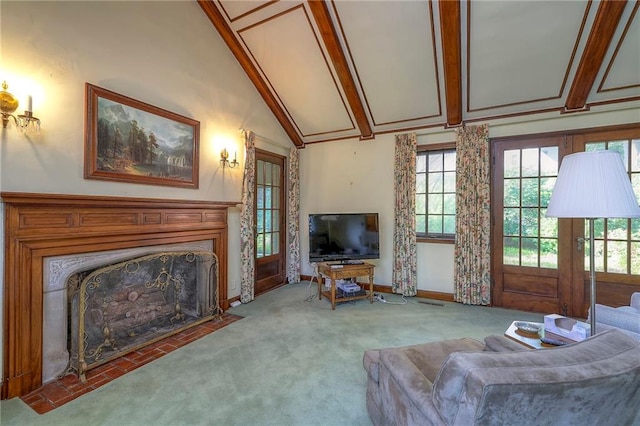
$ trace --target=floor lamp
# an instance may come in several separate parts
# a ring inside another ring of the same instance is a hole
[[[591,335],[595,335],[595,301],[596,297],[595,274],[594,220],[600,218],[629,218],[640,217],[640,209],[620,154],[614,151],[602,150],[596,151],[584,152],[568,155],[563,158],[558,175],[547,210],[547,217],[568,218],[583,218],[589,220],[590,288],[591,298],[590,317]]]

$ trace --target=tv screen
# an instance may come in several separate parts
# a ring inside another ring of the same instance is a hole
[[[379,258],[379,225],[377,213],[342,213],[338,214],[309,214],[309,262],[342,261]]]

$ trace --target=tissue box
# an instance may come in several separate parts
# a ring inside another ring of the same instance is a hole
[[[590,336],[590,324],[569,318],[556,314],[552,314],[544,316],[544,325],[545,331],[576,341],[580,341]]]

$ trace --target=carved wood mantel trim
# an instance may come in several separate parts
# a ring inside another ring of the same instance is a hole
[[[44,257],[206,240],[213,241],[213,250],[219,258],[219,298],[221,307],[227,310],[227,209],[238,202],[215,202],[93,196],[1,192],[0,196],[5,204],[4,325],[2,400],[24,395],[42,386],[43,267]]]

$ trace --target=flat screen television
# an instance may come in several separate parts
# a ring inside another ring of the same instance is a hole
[[[329,214],[309,214],[309,262],[347,261],[365,259],[378,259],[380,254],[378,213],[333,213]]]

